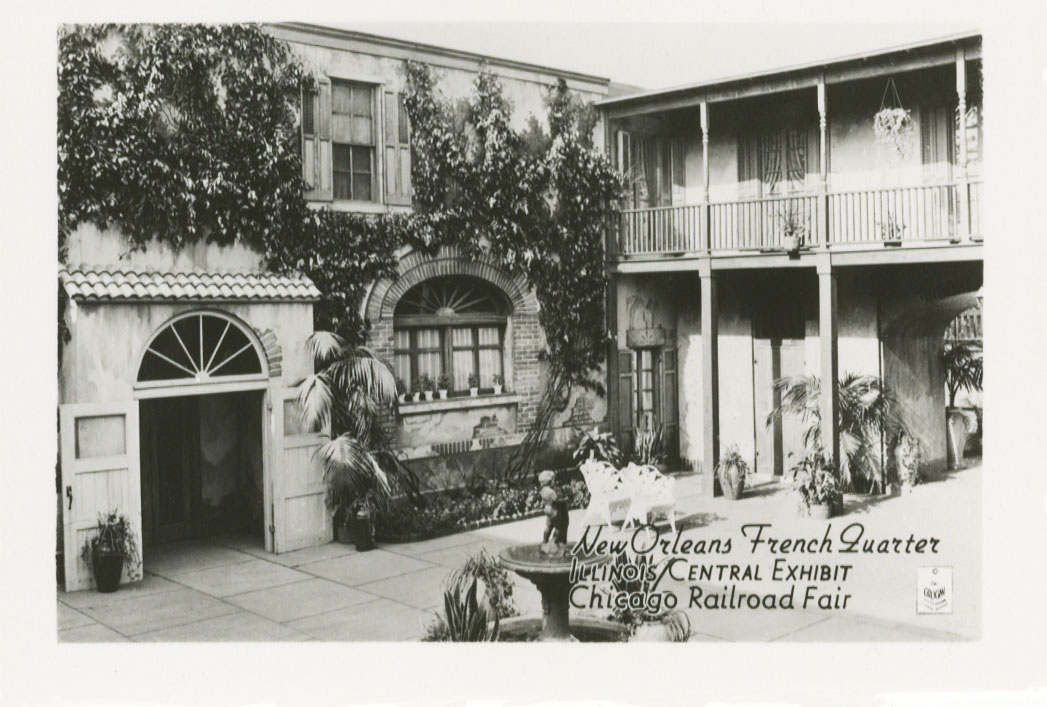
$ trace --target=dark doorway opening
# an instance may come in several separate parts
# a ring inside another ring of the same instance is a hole
[[[262,391],[241,392],[193,396],[153,398],[141,401],[140,425],[143,541],[146,546],[181,540],[239,533],[264,538],[262,419]]]

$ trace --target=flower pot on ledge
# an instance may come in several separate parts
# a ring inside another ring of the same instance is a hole
[[[500,395],[502,394],[503,386],[501,385],[497,385],[497,384],[493,386],[495,396],[496,395]]]
[[[424,394],[424,399],[427,401],[432,401],[433,397],[433,391],[425,391]]]
[[[783,248],[788,252],[797,252],[800,247],[800,239],[795,236],[783,236],[782,243]]]
[[[448,390],[442,389],[438,391],[439,393],[439,398],[442,399],[446,399],[448,394]]]
[[[477,387],[472,387],[468,390],[470,391],[470,396],[475,397],[477,397],[479,391]]]

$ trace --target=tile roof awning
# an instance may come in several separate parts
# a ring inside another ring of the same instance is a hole
[[[260,273],[186,273],[140,272],[128,270],[75,270],[62,269],[59,273],[60,280],[69,297],[77,302],[222,301],[289,302],[314,302],[320,300],[320,293],[312,281],[303,276],[289,276]]]

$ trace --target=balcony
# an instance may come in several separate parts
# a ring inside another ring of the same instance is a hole
[[[620,211],[616,248],[618,257],[692,255],[700,253],[781,252],[790,249],[792,237],[800,247],[858,248],[959,241],[966,239],[981,241],[982,182],[966,182],[768,198],[694,205],[624,210]]]

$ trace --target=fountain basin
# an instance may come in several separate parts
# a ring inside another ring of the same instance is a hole
[[[537,631],[539,619],[516,619],[502,626],[503,640],[533,640],[535,632],[538,640],[548,641],[601,640],[609,641],[620,640],[620,627],[617,623],[584,617],[571,621],[569,615],[569,597],[572,584],[569,575],[573,558],[583,565],[603,564],[611,560],[611,556],[601,555],[575,557],[568,553],[561,555],[542,554],[540,544],[510,546],[501,551],[500,558],[504,566],[535,584],[541,594],[543,613],[540,632]]]

